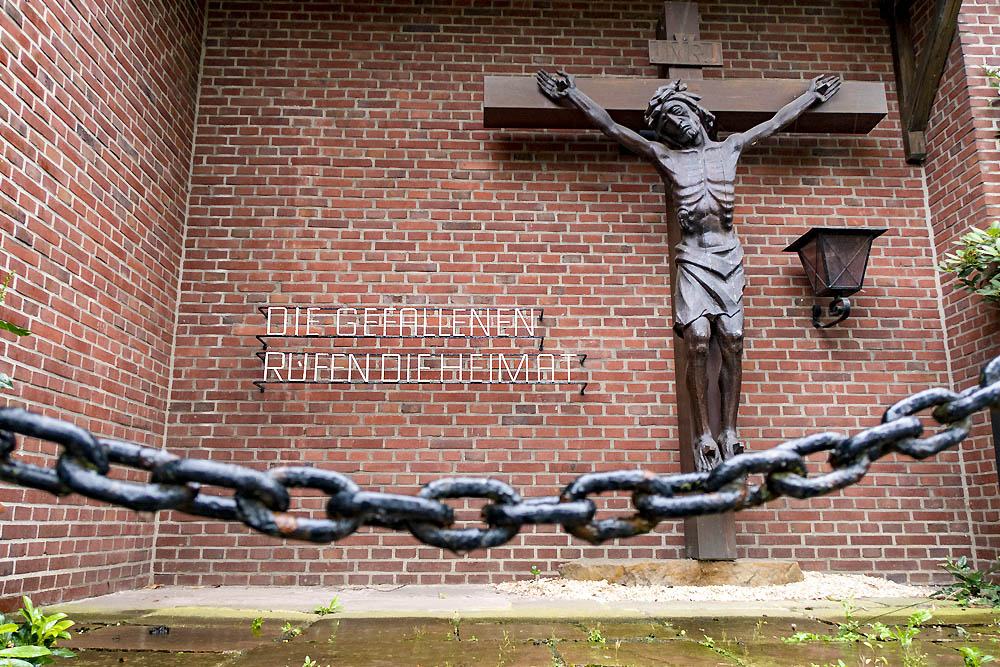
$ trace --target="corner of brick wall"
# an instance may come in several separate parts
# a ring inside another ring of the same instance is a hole
[[[5,332],[0,341],[0,371],[13,375],[17,388],[3,393],[3,403],[70,420],[100,436],[125,439],[156,447],[163,445],[170,360],[189,173],[204,12],[200,3],[172,0],[85,3],[8,1],[0,4],[0,271],[17,271],[0,316],[32,330],[32,336],[19,339]],[[154,518],[72,496],[61,498],[0,483],[0,606],[17,605],[19,595],[30,594],[37,604],[84,597],[149,583],[154,542]],[[21,460],[53,467],[57,446],[24,439],[17,455]]]
[[[988,85],[983,67],[1000,65],[1000,6],[990,1],[968,0],[962,3],[958,30],[937,95],[929,125],[926,176],[932,228],[938,257],[951,250],[955,241],[973,227],[984,228],[999,218],[1000,210],[1000,145],[998,139],[1000,112],[996,90]],[[960,389],[975,385],[985,363],[1000,353],[1000,308],[957,288],[950,276],[942,275],[942,302],[954,387]],[[971,437],[961,446],[966,468],[966,483],[976,557],[983,566],[1000,556],[1000,488],[998,484],[994,445],[987,413],[976,414]]]

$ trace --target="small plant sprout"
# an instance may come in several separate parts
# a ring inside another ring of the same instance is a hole
[[[704,640],[697,643],[711,650],[739,667],[751,667],[747,662],[735,654],[730,650],[721,644],[726,644],[727,641],[724,635],[720,643],[717,643],[712,637],[705,635]]]
[[[875,622],[868,625],[869,630],[863,629],[860,624],[853,616],[854,604],[848,599],[841,602],[845,615],[845,621],[838,626],[838,633],[834,636],[802,632],[798,632],[790,637],[781,638],[784,643],[796,643],[810,641],[816,641],[871,644],[873,642],[897,642],[904,647],[911,646],[913,639],[921,630],[920,626],[932,618],[931,612],[926,609],[920,609],[909,616],[907,625],[902,628],[898,626],[889,627],[880,622]]]
[[[302,633],[301,629],[292,626],[290,622],[286,622],[282,627],[281,630],[284,636],[285,641],[292,638],[296,637]]]
[[[509,650],[513,647],[513,643],[511,641],[509,633],[507,630],[503,630],[503,639],[499,646],[498,652],[497,667],[503,667],[506,663],[504,652]]]
[[[594,645],[602,645],[606,644],[606,639],[602,635],[599,628],[591,628],[588,633],[588,642]]]
[[[964,667],[979,667],[982,665],[997,660],[994,656],[983,653],[974,647],[960,647],[959,651],[963,658],[963,663]]]
[[[314,609],[314,613],[322,616],[323,615],[332,614],[337,612],[343,610],[343,606],[339,605],[338,597],[334,596],[329,604],[325,606],[318,606]]]
[[[263,619],[263,617],[258,617],[252,620],[251,627],[251,632],[254,636],[258,636],[261,634],[261,630]]]
[[[319,663],[315,660],[311,659],[308,655],[304,657],[304,661],[301,667],[320,667]],[[326,667],[330,667],[330,665],[326,665]],[[4,667],[1,664],[0,667]]]
[[[536,580],[541,574],[541,570],[536,566],[538,565],[533,565],[530,570],[530,572]]]
[[[983,68],[985,73],[989,79],[988,84],[993,88],[998,90],[998,95],[1000,95],[1000,67],[995,67],[987,66]]]
[[[966,557],[962,556],[956,562],[949,558],[940,565],[954,577],[956,581],[944,587],[932,595],[933,597],[953,599],[962,607],[981,605],[985,606],[1000,607],[1000,586],[990,578],[1000,567],[1000,563],[996,563],[985,570],[979,571],[973,570],[969,564]]]
[[[414,626],[413,631],[414,633],[412,637],[404,637],[403,640],[406,641],[420,641],[427,634],[427,630],[421,628],[417,626]]]

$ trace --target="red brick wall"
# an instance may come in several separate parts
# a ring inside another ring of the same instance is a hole
[[[953,243],[972,227],[985,228],[1000,215],[1000,174],[998,170],[996,90],[988,87],[983,66],[1000,66],[1000,7],[991,1],[963,2],[956,35],[930,120],[927,168],[928,201],[938,257],[952,250]],[[979,372],[988,360],[1000,353],[1000,308],[957,288],[951,278],[943,275],[942,306],[948,334],[950,358],[955,388],[962,389],[977,384]],[[973,436],[962,447],[968,470],[968,497],[975,538],[974,553],[984,566],[997,557],[1000,546],[1000,501],[993,441],[986,413],[975,416]]]
[[[203,21],[200,3],[127,1],[104,3],[33,2],[6,0],[0,12],[0,268],[18,273],[0,316],[32,329],[34,335],[19,340],[5,332],[0,341],[1,371],[14,375],[17,389],[5,392],[2,402],[69,419],[103,436],[129,439],[150,446],[162,446],[190,159]],[[126,510],[0,485],[0,595],[8,606],[21,594],[32,594],[38,603],[142,586],[150,580],[154,519]],[[52,466],[56,447],[31,441],[23,443],[23,459]]]
[[[678,471],[662,186],[650,168],[595,133],[483,130],[482,81],[485,74],[532,74],[540,67],[562,66],[579,75],[656,76],[646,59],[646,40],[654,35],[659,2],[550,4],[443,2],[423,3],[213,3],[209,9],[168,434],[168,447],[190,455],[259,466],[305,463],[345,472],[367,489],[414,493],[429,480],[450,475],[486,475],[511,482],[526,496],[551,495],[582,472],[634,467],[665,473]],[[869,136],[775,137],[744,158],[739,174],[737,224],[747,250],[747,337],[742,434],[753,450],[823,428],[851,431],[876,424],[886,405],[915,390],[950,382],[921,169],[903,162],[888,37],[875,3],[830,2],[701,3],[702,38],[724,40],[727,77],[808,77],[832,70],[849,79],[883,81],[890,96],[890,115]],[[395,386],[258,390],[250,383],[261,375],[253,334],[263,329],[256,307],[269,303],[328,305],[544,306],[549,351],[586,352],[590,385],[582,398],[571,389]],[[525,576],[533,564],[550,573],[559,561],[585,556],[680,557],[683,550],[679,523],[665,522],[652,535],[595,549],[547,528],[527,531],[507,546],[458,558],[418,544],[408,535],[371,528],[328,548],[275,541],[236,527],[174,515],[160,524],[156,569],[159,582],[190,584],[485,582]],[[968,553],[969,526],[959,457],[953,451],[926,462],[890,459],[875,465],[863,485],[812,502],[784,501],[738,516],[740,556],[798,559],[806,568],[874,572],[926,582],[943,556]],[[820,332],[809,327],[810,294],[798,260],[780,251],[789,241],[816,224],[888,226],[873,253],[867,286],[854,300],[854,316],[836,328]],[[299,511],[319,511],[321,500],[310,495],[295,503]],[[604,508],[627,513],[627,501],[608,497]]]

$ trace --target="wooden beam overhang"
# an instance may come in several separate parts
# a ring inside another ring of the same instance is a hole
[[[910,11],[912,2],[895,0],[883,0],[881,7],[882,18],[888,23],[892,48],[903,139],[907,163],[921,163],[926,157],[926,140],[925,135],[931,109],[957,28],[957,22],[962,0],[938,0],[931,25],[927,29],[928,43],[924,45],[918,67],[914,49]]]

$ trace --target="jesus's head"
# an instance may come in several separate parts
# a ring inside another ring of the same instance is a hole
[[[715,140],[715,118],[713,114],[698,103],[700,96],[687,92],[687,86],[678,80],[659,88],[651,98],[644,116],[646,123],[656,134],[658,139],[669,146],[676,149],[694,147],[702,144],[707,139]]]

